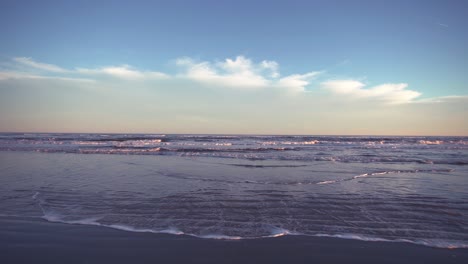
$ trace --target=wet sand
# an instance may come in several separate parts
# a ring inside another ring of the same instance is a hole
[[[448,249],[434,248],[407,243],[379,242],[371,242],[334,238],[298,236],[232,241],[194,238],[194,237],[163,234],[129,232],[105,227],[54,223],[48,222],[42,219],[4,216],[0,218],[0,263],[413,263],[468,263],[468,249]]]

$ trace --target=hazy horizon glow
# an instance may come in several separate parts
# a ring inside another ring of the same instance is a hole
[[[387,135],[468,135],[468,98],[467,81],[468,57],[466,52],[468,19],[463,15],[468,6],[462,1],[432,2],[422,1],[418,3],[367,1],[308,2],[304,1],[274,2],[270,5],[216,2],[159,4],[146,2],[134,3],[115,2],[112,6],[95,2],[69,3],[49,1],[28,4],[14,1],[0,4],[0,22],[11,26],[0,29],[3,39],[0,45],[0,132],[56,132],[248,134]]]

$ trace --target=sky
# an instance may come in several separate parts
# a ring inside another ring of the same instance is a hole
[[[468,135],[468,1],[399,1],[361,0],[295,1],[208,1],[40,1],[2,0],[0,7],[0,132],[184,133],[237,134],[365,135]]]

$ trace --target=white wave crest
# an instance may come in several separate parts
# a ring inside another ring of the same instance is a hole
[[[421,140],[420,139],[419,144],[430,145],[439,145],[444,143],[444,141],[440,140],[431,141],[429,140]]]
[[[320,185],[325,184],[330,184],[338,182],[335,180],[326,180],[328,181],[323,181],[316,183]]]

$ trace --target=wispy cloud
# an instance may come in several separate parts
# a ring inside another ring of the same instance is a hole
[[[343,60],[336,64],[336,66],[342,66],[351,64],[353,62],[349,59],[344,59],[346,60]]]
[[[449,25],[442,23],[435,23],[439,26],[448,28],[449,26]]]
[[[26,66],[26,72],[29,68],[51,73],[74,75],[105,75],[117,78],[130,80],[155,79],[162,79],[170,77],[167,74],[155,71],[142,71],[135,69],[129,65],[111,66],[89,69],[91,68],[76,68],[73,70],[69,70],[56,65],[39,62],[27,57],[18,57],[11,59],[20,66]],[[0,79],[9,79],[16,78],[14,79],[25,78],[40,78],[41,76],[36,74],[35,75],[20,73],[8,72],[10,73],[3,72]],[[68,79],[63,77],[43,76],[45,78]],[[67,78],[71,80],[76,80],[80,78]]]
[[[51,64],[42,63],[34,61],[32,58],[24,57],[17,57],[12,59],[14,60],[14,61],[20,64],[37,69],[50,72],[63,73],[68,72],[67,70],[58,66]]]
[[[28,79],[57,80],[63,81],[82,82],[95,82],[95,80],[84,78],[61,77],[59,76],[49,76],[39,75],[21,72],[1,71],[0,74],[0,80],[17,79]]]
[[[162,72],[150,71],[140,71],[135,69],[128,65],[122,65],[120,66],[111,66],[99,68],[92,69],[84,68],[76,68],[76,72],[81,74],[94,75],[107,75],[118,78],[131,80],[146,79],[162,79],[167,78],[170,76]]]
[[[421,95],[421,93],[416,91],[406,89],[409,84],[403,83],[392,84],[391,83],[374,86],[367,89],[365,84],[359,81],[353,80],[332,80],[321,83],[321,86],[335,94],[359,99],[366,98],[371,98],[393,104],[409,103]]]
[[[414,102],[417,103],[424,104],[431,103],[446,103],[462,101],[468,102],[468,96],[462,96],[452,95],[450,96],[444,96],[431,98],[421,99]]]

